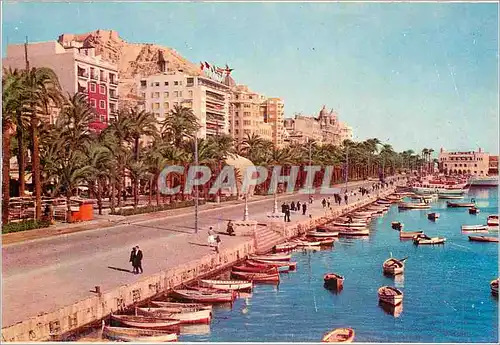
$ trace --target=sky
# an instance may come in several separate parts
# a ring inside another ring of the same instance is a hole
[[[316,116],[323,105],[336,110],[341,120],[352,126],[355,140],[378,138],[383,142],[392,144],[396,151],[411,149],[417,152],[425,148],[453,150],[468,150],[480,147],[489,152],[498,154],[499,121],[498,88],[498,4],[494,3],[181,3],[152,2],[122,3],[117,2],[9,3],[3,2],[2,53],[4,57],[7,44],[23,43],[26,35],[30,41],[56,40],[61,33],[82,33],[98,29],[116,30],[128,42],[154,43],[171,47],[196,64],[203,60],[218,65],[228,64],[237,83],[247,85],[254,91],[270,97],[281,97],[285,103],[285,117],[293,117],[296,112]]]

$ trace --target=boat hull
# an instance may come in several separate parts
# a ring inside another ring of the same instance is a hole
[[[344,277],[337,274],[333,274],[329,273],[331,274],[325,274],[324,277],[324,287],[328,289],[336,290],[340,290],[343,288],[344,278]]]
[[[160,307],[154,308],[138,308],[136,309],[139,314],[151,317],[165,318],[177,320],[182,324],[206,324],[210,323],[212,316],[212,311],[204,309],[193,311],[177,313],[173,313],[168,309],[164,309]]]
[[[174,297],[183,300],[196,302],[203,303],[229,303],[233,302],[236,297],[234,293],[205,293],[200,291],[192,290],[173,290],[170,294]]]
[[[480,236],[468,236],[469,240],[469,241],[484,242],[494,242],[498,243],[499,242],[499,238],[498,237]]]
[[[127,315],[116,315],[112,314],[111,319],[125,326],[135,328],[145,329],[162,330],[179,331],[181,322],[177,320],[162,320],[157,318],[151,317],[146,317]]]
[[[398,289],[391,287],[381,287],[378,291],[379,301],[386,303],[393,306],[397,306],[403,302],[403,292]],[[391,290],[393,294],[387,294],[386,292],[387,290]]]
[[[236,291],[247,290],[251,290],[253,285],[252,282],[246,281],[231,281],[211,280],[199,280],[199,286],[204,287],[213,288],[213,289],[230,291],[232,290]]]
[[[177,334],[165,332],[132,328],[113,327],[109,326],[103,326],[102,336],[111,340],[121,341],[128,342],[172,342],[177,341]]]
[[[339,328],[325,334],[322,339],[322,342],[333,343],[350,343],[354,340],[355,332],[353,329],[349,328]]]

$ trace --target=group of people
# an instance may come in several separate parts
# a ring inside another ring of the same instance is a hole
[[[292,201],[290,204],[283,202],[281,206],[282,213],[284,214],[284,221],[286,222],[290,222],[290,215],[291,211],[298,211],[298,212],[302,211],[302,215],[305,215],[307,211],[307,203],[305,202],[302,203],[299,201],[296,203]]]
[[[219,245],[221,242],[220,236],[215,234],[213,227],[210,227],[208,231],[208,242],[210,247],[214,247],[217,254],[218,252],[219,254]]]
[[[140,250],[139,246],[135,246],[132,250],[130,256],[130,260],[128,261],[132,263],[133,271],[134,274],[143,273],[142,263],[143,255],[142,251]]]

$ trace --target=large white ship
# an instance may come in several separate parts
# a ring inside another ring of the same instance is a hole
[[[469,185],[472,186],[498,186],[498,175],[494,176],[474,176],[469,179]]]

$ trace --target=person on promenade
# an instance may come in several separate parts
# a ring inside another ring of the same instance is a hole
[[[133,247],[131,252],[129,262],[131,262],[133,268],[132,272],[135,274],[136,274],[138,270],[136,264],[136,258],[137,256],[136,247]]]
[[[227,225],[227,232],[229,236],[235,236],[235,233],[232,221],[230,219]]]
[[[312,204],[313,202],[313,197],[311,194],[309,197],[309,203]]]
[[[290,222],[290,207],[287,203],[285,207],[285,212],[284,221],[286,222]]]
[[[295,204],[292,200],[290,207],[291,210],[294,211],[295,211]]]
[[[302,205],[302,215],[305,215],[307,210],[307,204],[305,203],[303,204]]]
[[[327,207],[330,208],[331,203],[331,199],[329,196],[327,199]]]
[[[348,198],[347,191],[344,195],[345,204],[347,205],[348,203]]]
[[[325,199],[323,197],[322,204],[323,208],[327,207],[326,206],[326,202],[327,203]]]
[[[141,274],[143,273],[142,263],[143,255],[143,254],[139,247],[140,246],[136,246],[136,250],[137,252],[135,260],[136,261],[137,273],[139,273],[139,269]]]
[[[286,209],[286,205],[284,201],[281,206],[282,213],[285,213]]]
[[[220,236],[217,235],[215,238],[215,249],[216,253],[219,253],[219,245],[221,242]]]
[[[210,247],[213,247],[215,243],[215,239],[214,232],[212,227],[209,227],[208,234],[208,242]]]
[[[301,209],[301,204],[299,200],[296,205],[297,212],[298,211],[302,210]]]

